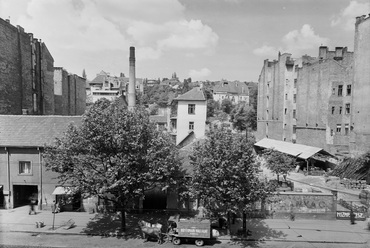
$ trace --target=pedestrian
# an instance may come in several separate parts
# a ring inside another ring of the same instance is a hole
[[[31,215],[33,213],[36,215],[35,205],[37,205],[37,200],[35,196],[33,194],[29,199],[30,203],[29,204],[30,208],[29,211],[29,215]]]

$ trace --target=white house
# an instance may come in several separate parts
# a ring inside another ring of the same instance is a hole
[[[206,98],[201,88],[197,87],[179,96],[172,101],[177,101],[177,116],[171,118],[172,131],[176,136],[176,145],[178,145],[184,141],[191,136],[197,139],[202,137],[205,135],[206,123],[207,106],[206,102]]]

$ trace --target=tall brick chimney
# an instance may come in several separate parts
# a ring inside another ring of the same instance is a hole
[[[129,110],[133,110],[134,109],[136,104],[135,89],[135,83],[136,79],[135,72],[135,47],[130,47],[129,67],[129,78],[128,95],[127,93],[128,99],[128,108]]]

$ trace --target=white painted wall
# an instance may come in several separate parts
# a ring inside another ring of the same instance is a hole
[[[194,131],[196,138],[200,138],[205,135],[207,107],[206,106],[206,101],[200,101],[178,100],[177,121],[177,131],[176,144],[179,144],[189,133],[189,122],[194,122]],[[188,104],[195,104],[195,114],[188,114]]]

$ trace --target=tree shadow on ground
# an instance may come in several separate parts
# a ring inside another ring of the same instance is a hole
[[[242,230],[242,220],[236,220],[236,223],[230,228],[231,234],[231,239],[230,243],[234,244],[238,244],[244,247],[259,247],[265,243],[265,241],[270,240],[277,239],[281,239],[287,236],[284,232],[272,229],[264,221],[264,219],[252,218],[254,219],[247,219],[247,228],[250,232],[247,234],[243,234],[241,230]]]
[[[85,235],[101,236],[102,238],[115,237],[119,239],[143,239],[142,233],[140,228],[138,224],[139,220],[143,220],[150,223],[154,224],[158,223],[162,224],[162,232],[165,233],[167,229],[167,221],[170,215],[171,214],[160,212],[152,212],[148,213],[137,214],[131,213],[126,213],[126,232],[121,232],[121,215],[116,213],[96,214],[82,231]]]
[[[94,236],[101,236],[101,238],[114,238],[127,240],[130,239],[141,239],[145,242],[140,228],[138,224],[139,220],[143,220],[152,224],[158,223],[162,224],[162,232],[164,238],[168,225],[168,219],[171,215],[175,214],[161,211],[156,212],[151,212],[138,214],[130,213],[126,213],[126,232],[122,233],[120,230],[121,224],[121,218],[120,214],[111,213],[103,214],[96,214],[82,231],[83,234]],[[211,246],[222,243],[216,239],[210,239],[205,242],[206,246]],[[194,240],[183,240],[183,243],[188,244],[194,244]],[[152,242],[157,242],[156,238],[151,238],[147,241]]]

